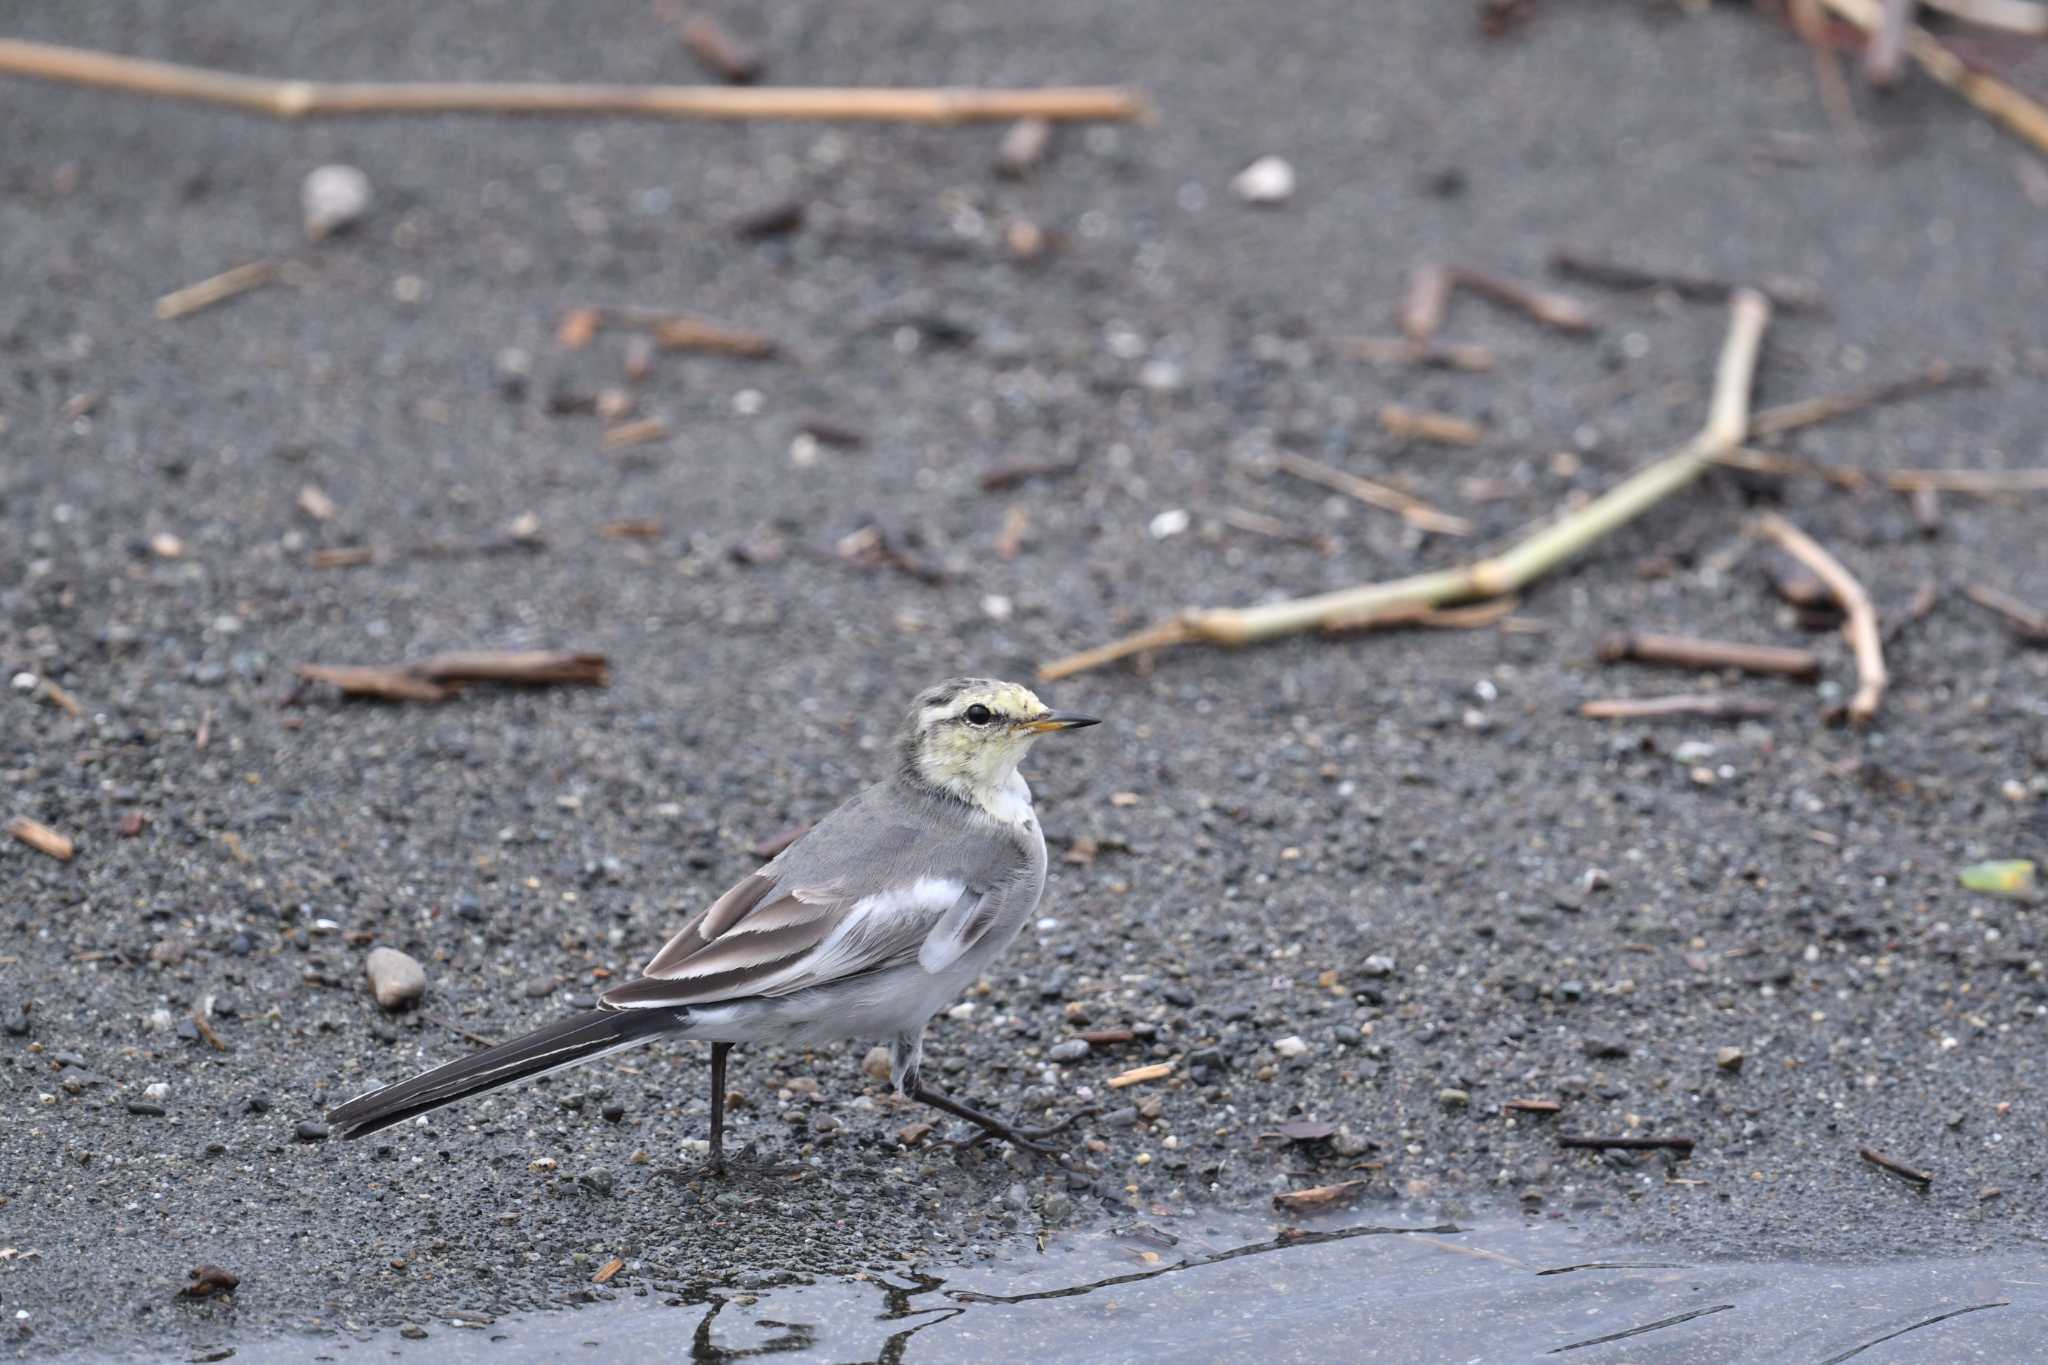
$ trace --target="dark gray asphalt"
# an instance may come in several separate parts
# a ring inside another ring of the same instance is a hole
[[[782,6],[759,20],[773,78],[803,83],[1129,81],[1156,98],[1158,126],[1063,132],[1048,167],[1019,185],[988,172],[997,130],[430,119],[287,124],[10,81],[0,99],[0,664],[61,683],[87,716],[0,694],[0,803],[78,838],[72,864],[0,846],[0,1011],[0,1105],[0,1311],[29,1314],[20,1349],[181,1343],[558,1303],[617,1255],[681,1279],[973,1258],[1013,1232],[1093,1220],[1107,1196],[1157,1219],[1204,1202],[1258,1206],[1275,1187],[1371,1173],[1423,1213],[1524,1201],[1694,1254],[1961,1252],[2048,1233],[2041,911],[1956,890],[1963,863],[2048,853],[2047,652],[2022,650],[1953,589],[1980,580],[2048,604],[2040,504],[1951,499],[1932,543],[1891,494],[1791,487],[1782,505],[1894,607],[1931,579],[1950,592],[1894,649],[1895,688],[1873,731],[1826,730],[1811,688],[1763,683],[1780,716],[1742,729],[1603,727],[1573,715],[1584,697],[1692,688],[1686,675],[1594,665],[1595,642],[1620,626],[1798,643],[1739,533],[1765,488],[1717,476],[1528,595],[1542,633],[1430,633],[1175,656],[1047,689],[1110,722],[1034,766],[1046,829],[1101,846],[1092,863],[1057,862],[1045,926],[931,1042],[945,1081],[1007,1110],[1062,1109],[1130,1065],[1172,1060],[1178,1080],[1116,1093],[1073,1182],[974,1154],[896,1148],[908,1112],[859,1073],[860,1047],[736,1058],[737,1136],[809,1175],[714,1185],[670,1178],[703,1128],[704,1058],[691,1047],[644,1053],[363,1145],[294,1140],[332,1100],[567,1009],[752,865],[748,848],[867,781],[903,699],[948,673],[1016,674],[1191,602],[1246,602],[1456,562],[1456,545],[1265,471],[1275,447],[1395,478],[1501,538],[1695,428],[1723,315],[1656,297],[1596,296],[1609,326],[1578,342],[1461,298],[1445,333],[1500,353],[1490,376],[1376,370],[1343,356],[1339,337],[1385,332],[1411,262],[1451,257],[1532,279],[1566,242],[1731,276],[1804,274],[1830,309],[1773,326],[1758,397],[1777,403],[1946,360],[1992,366],[1994,380],[1813,430],[1791,449],[1866,466],[2044,464],[2048,217],[2023,195],[2015,143],[1924,82],[1862,110],[1877,156],[1834,142],[1801,47],[1743,6],[1548,5],[1510,42],[1482,42],[1464,4]],[[250,6],[209,1],[22,9],[10,33],[245,69],[333,77],[696,78],[646,4]],[[479,696],[443,706],[279,705],[297,661],[368,662],[463,646],[605,650],[611,689]],[[549,402],[621,383],[622,337],[559,352],[560,314],[585,303],[681,308],[775,335],[783,361],[661,357],[635,397],[676,434],[625,453]],[[380,200],[361,232],[308,251],[297,239],[299,179],[330,159],[363,166]],[[294,251],[311,278],[158,324],[157,295],[251,258]],[[1399,447],[1373,420],[1385,401],[1457,411],[1495,433],[1476,450]],[[424,1012],[384,1019],[359,984],[373,942],[428,964]],[[1554,1132],[1628,1129],[1696,1136],[1689,1162],[1560,1152]],[[1229,176],[1265,152],[1298,167],[1292,203],[1257,211],[1229,197]],[[948,580],[844,563],[834,545],[873,524]],[[1048,1073],[1077,1016],[1157,1034]],[[734,218],[793,195],[813,208],[793,237],[738,243]],[[1234,506],[1335,535],[1334,555],[1224,526]],[[242,1276],[232,1311],[170,1297],[200,1261]],[[860,428],[865,449],[791,455],[806,413]],[[1019,215],[1065,238],[1043,265],[1010,263],[999,243]],[[989,468],[1069,459],[1076,475],[983,495]],[[312,570],[308,552],[364,543],[398,552],[367,569]],[[1862,1143],[1938,1173],[1918,1192],[1856,1159]],[[1290,1118],[1343,1125],[1319,1148],[1259,1139]],[[1565,1100],[1560,1119],[1504,1122],[1499,1103],[1524,1094]],[[225,1053],[176,1026],[207,996]],[[628,515],[662,523],[652,542],[598,534]],[[1846,648],[1822,635],[1831,689],[1852,683]],[[340,509],[323,525],[294,507],[309,483]],[[1014,560],[994,553],[1013,511],[1030,517]],[[1178,508],[1192,529],[1156,540],[1147,527]],[[528,513],[541,546],[502,549]],[[503,351],[532,372],[508,394]]]

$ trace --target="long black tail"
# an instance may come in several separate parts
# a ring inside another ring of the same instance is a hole
[[[355,1098],[328,1111],[329,1122],[339,1127],[344,1138],[357,1138],[458,1101],[631,1047],[681,1027],[684,1011],[659,1009],[598,1010],[573,1015],[510,1041],[428,1071],[402,1082]]]

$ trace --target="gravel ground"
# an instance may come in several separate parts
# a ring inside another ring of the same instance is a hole
[[[808,83],[1130,81],[1157,99],[1158,126],[1064,132],[1036,177],[992,176],[994,130],[443,119],[281,123],[14,81],[0,85],[0,659],[77,697],[78,720],[13,688],[0,698],[0,809],[66,830],[75,861],[1,847],[0,1309],[28,1315],[18,1350],[171,1343],[559,1303],[616,1255],[633,1281],[972,1257],[1014,1231],[1208,1203],[1259,1206],[1273,1189],[1362,1174],[1423,1211],[1520,1202],[1703,1254],[1963,1250],[2048,1233],[2041,912],[1956,889],[1965,862],[2043,854],[2048,666],[1952,591],[1975,580],[2048,602],[2039,505],[1952,499],[1932,541],[1891,494],[1788,487],[1782,505],[1895,608],[1928,580],[1952,590],[1899,640],[1883,719],[1861,734],[1824,727],[1814,688],[1761,682],[1779,714],[1741,727],[1599,725],[1574,714],[1588,696],[1693,689],[1698,678],[1592,662],[1599,637],[1623,626],[1816,645],[1835,693],[1853,680],[1837,637],[1805,637],[1768,592],[1741,519],[1777,488],[1716,475],[1527,596],[1539,633],[1437,632],[1176,655],[1046,689],[1112,723],[1039,754],[1031,770],[1056,855],[1045,920],[930,1045],[943,1082],[1014,1113],[1106,1103],[1081,1132],[1073,1175],[898,1139],[919,1118],[861,1073],[862,1046],[736,1056],[736,1139],[806,1177],[690,1178],[705,1111],[702,1049],[649,1050],[354,1145],[302,1139],[327,1103],[560,1012],[644,959],[684,914],[753,866],[752,844],[822,812],[875,774],[899,707],[920,684],[961,671],[1014,676],[1191,602],[1245,602],[1450,564],[1469,548],[1268,472],[1276,448],[1395,478],[1501,538],[1694,429],[1725,316],[1657,294],[1601,297],[1604,331],[1577,341],[1461,298],[1445,333],[1499,352],[1491,375],[1375,369],[1344,356],[1339,337],[1384,331],[1411,262],[1437,255],[1533,279],[1560,242],[1736,276],[1803,274],[1829,309],[1773,325],[1758,400],[1798,399],[1944,359],[1992,366],[1992,379],[1794,437],[1793,451],[1870,466],[2043,463],[2042,309],[2048,218],[2024,196],[2016,144],[1924,81],[1862,109],[1870,154],[1837,144],[1799,45],[1743,6],[1546,5],[1509,41],[1480,40],[1467,5],[1048,3],[1029,6],[783,6],[757,20],[774,79]],[[344,77],[696,78],[646,4],[272,6],[158,2],[21,9],[15,33],[242,69]],[[295,662],[359,663],[487,645],[604,650],[612,687],[476,695],[442,706],[282,701]],[[557,348],[565,308],[626,303],[686,309],[776,336],[780,361],[661,356],[631,395],[672,437],[604,452],[597,418],[552,409],[623,383],[624,338]],[[378,205],[358,232],[307,249],[296,224],[299,179],[335,159],[367,170]],[[149,318],[155,296],[253,257],[291,252],[308,276],[171,324]],[[1374,420],[1385,401],[1458,412],[1491,432],[1474,450],[1399,445]],[[427,965],[423,1008],[385,1016],[363,989],[363,958],[383,943]],[[1557,1131],[1694,1135],[1691,1160],[1559,1151]],[[1263,210],[1233,200],[1229,177],[1265,152],[1298,167],[1295,198]],[[741,242],[734,220],[794,196],[812,210],[794,234]],[[232,1307],[171,1298],[200,1261],[242,1276]],[[870,527],[941,583],[837,553]],[[1232,507],[1324,532],[1334,551],[1230,527]],[[1059,250],[1021,265],[1001,245],[1019,217],[1056,233]],[[1072,475],[980,492],[993,467],[1073,461]],[[1079,1027],[1142,1034],[1069,1063],[1048,1055]],[[1861,1143],[1937,1172],[1924,1192],[1862,1164]],[[793,441],[807,413],[861,430],[860,450]],[[360,544],[389,552],[368,568],[315,570],[309,553]],[[1503,1119],[1504,1099],[1560,1098],[1558,1119]],[[1339,1125],[1323,1142],[1260,1140],[1288,1120]],[[1107,1092],[1110,1075],[1156,1060],[1173,1079]],[[659,522],[651,541],[600,535],[624,516]],[[183,1021],[208,998],[220,1051]]]

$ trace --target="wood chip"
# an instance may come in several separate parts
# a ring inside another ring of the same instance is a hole
[[[307,560],[309,567],[323,570],[366,566],[374,562],[378,554],[373,546],[353,546],[317,550],[310,553]]]
[[[1075,1036],[1097,1048],[1119,1045],[1134,1041],[1135,1037],[1133,1030],[1126,1028],[1102,1028],[1079,1032]]]
[[[601,322],[600,312],[592,308],[576,308],[564,314],[558,327],[556,338],[557,346],[564,350],[579,350],[587,346],[594,338]]]
[[[758,359],[773,357],[779,349],[772,338],[703,319],[677,316],[655,324],[651,329],[656,344],[665,349],[695,351]]]
[[[1424,263],[1411,268],[1408,286],[1398,314],[1399,329],[1411,350],[1419,351],[1427,347],[1442,324],[1449,298],[1452,282],[1451,273],[1436,263]]]
[[[1475,372],[1486,372],[1495,368],[1496,358],[1491,349],[1481,345],[1445,342],[1436,342],[1420,347],[1400,337],[1345,337],[1339,339],[1338,346],[1343,354],[1377,365],[1410,365]]]
[[[868,443],[864,432],[845,423],[823,416],[812,414],[799,419],[797,429],[800,433],[809,436],[822,445],[839,449],[860,449]]]
[[[611,427],[604,432],[601,447],[609,452],[662,441],[671,433],[668,423],[664,419],[651,417]]]
[[[17,816],[9,819],[0,829],[19,842],[60,862],[68,862],[74,856],[75,848],[72,840],[50,827],[24,816]]]
[[[1112,1089],[1120,1089],[1131,1085],[1145,1083],[1165,1078],[1173,1072],[1172,1063],[1156,1063],[1129,1070],[1109,1079],[1106,1085]]]
[[[763,71],[763,61],[755,50],[731,35],[710,15],[697,11],[683,22],[678,36],[686,48],[709,71],[731,84],[747,84],[756,80]]]
[[[666,532],[665,525],[657,519],[642,517],[628,517],[605,522],[598,527],[600,536],[609,539],[647,540],[660,539]]]
[[[1272,1199],[1276,1208],[1286,1212],[1312,1214],[1333,1210],[1352,1202],[1363,1194],[1372,1182],[1366,1179],[1357,1179],[1276,1194]]]
[[[1518,1098],[1505,1101],[1502,1108],[1507,1111],[1541,1114],[1555,1114],[1561,1111],[1563,1106],[1559,1101],[1535,1098]]]
[[[1485,433],[1477,424],[1452,415],[1417,409],[1395,404],[1381,406],[1378,417],[1382,428],[1398,439],[1468,446],[1477,444],[1484,439]]]
[[[625,1260],[621,1257],[613,1257],[604,1264],[592,1277],[591,1283],[599,1285],[605,1285],[625,1267]]]

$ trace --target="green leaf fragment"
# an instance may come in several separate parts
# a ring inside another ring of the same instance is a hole
[[[1988,861],[1971,865],[1961,870],[1960,881],[1964,888],[1981,893],[2015,899],[2033,899],[2037,892],[2036,865],[2030,859]]]

